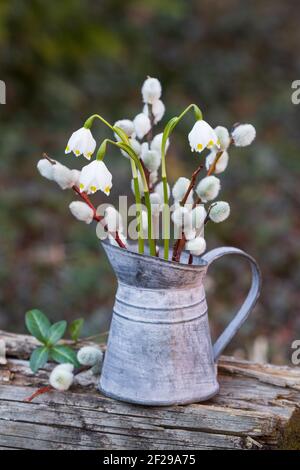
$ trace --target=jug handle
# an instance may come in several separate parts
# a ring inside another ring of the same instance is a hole
[[[252,281],[250,289],[246,298],[240,309],[216,341],[213,347],[214,360],[216,361],[248,317],[255,305],[259,296],[261,287],[261,275],[260,270],[255,260],[250,255],[239,249],[232,247],[222,247],[211,250],[202,257],[208,264],[207,269],[212,262],[225,255],[239,255],[248,260],[251,266],[252,276]]]

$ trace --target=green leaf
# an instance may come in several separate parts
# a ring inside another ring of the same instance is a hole
[[[25,316],[25,323],[27,328],[29,332],[41,342],[46,343],[48,339],[49,330],[51,325],[48,319],[44,313],[37,309],[33,309],[35,310],[28,311]]]
[[[53,360],[59,363],[70,363],[74,365],[75,367],[79,367],[80,365],[77,359],[77,357],[75,351],[71,348],[67,346],[61,345],[55,345],[57,346],[53,346],[50,350],[50,355]]]
[[[78,341],[84,323],[84,319],[82,318],[80,318],[75,320],[70,324],[69,329],[70,335],[72,340],[76,342],[77,341]]]
[[[37,348],[32,352],[30,359],[30,366],[31,370],[35,373],[47,363],[48,359],[48,349],[42,346]]]
[[[63,320],[64,321],[60,321],[52,325],[49,330],[48,339],[48,343],[49,345],[53,345],[59,341],[63,336],[66,330],[67,324],[67,322]]]

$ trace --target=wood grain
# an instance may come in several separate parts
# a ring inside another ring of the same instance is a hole
[[[48,376],[54,364],[49,364],[34,376],[28,367],[28,358],[36,343],[27,336],[0,332],[0,338],[6,342],[7,364],[0,365],[0,449],[107,449],[181,450],[204,449],[247,449],[300,448],[299,406],[300,402],[300,369],[264,364],[260,365],[223,356],[219,362],[220,392],[216,397],[205,403],[182,406],[156,407],[145,407],[123,403],[105,397],[97,391],[98,379],[86,373],[82,377],[78,376],[72,388],[66,392],[53,391],[40,396],[30,403],[23,401],[37,389],[47,384]]]

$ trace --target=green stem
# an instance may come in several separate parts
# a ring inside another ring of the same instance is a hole
[[[168,206],[168,186],[166,166],[166,147],[167,141],[170,135],[176,126],[187,113],[192,109],[194,110],[195,116],[197,120],[202,119],[202,113],[198,106],[191,104],[177,117],[172,118],[167,124],[163,132],[161,151],[162,169],[162,178],[164,198],[163,221],[164,235],[163,233],[164,243],[164,259],[168,260],[169,256],[169,241],[170,235],[167,231],[169,224],[169,211],[167,211],[165,206]]]
[[[152,214],[150,200],[148,183],[145,175],[143,167],[139,158],[131,146],[123,142],[116,142],[109,139],[105,139],[102,143],[97,154],[97,159],[102,160],[106,149],[106,144],[109,143],[120,148],[126,152],[138,168],[142,178],[144,192],[145,202],[147,208],[148,230],[148,234],[150,253],[152,256],[156,256],[155,243],[152,237]]]
[[[144,240],[143,236],[142,217],[141,198],[139,186],[138,175],[135,163],[132,159],[130,159],[131,163],[132,174],[133,178],[134,186],[135,199],[137,211],[138,229],[138,250],[140,254],[144,254]]]

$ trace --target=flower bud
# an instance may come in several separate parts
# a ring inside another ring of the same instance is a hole
[[[149,150],[143,151],[142,149],[141,157],[146,167],[150,172],[157,171],[161,163],[161,154],[158,152],[154,150]]]
[[[184,177],[180,177],[175,183],[172,189],[172,194],[175,201],[181,201],[186,193],[187,190],[190,184],[190,180],[189,179]]]
[[[174,224],[175,225],[179,227],[184,227],[188,230],[191,229],[191,214],[186,207],[178,206],[173,212],[171,217]]]
[[[134,132],[134,125],[132,121],[128,119],[123,119],[115,122],[114,127],[118,127],[119,128],[129,137],[131,137]],[[120,137],[116,134],[115,135],[116,139],[120,141]]]
[[[154,171],[150,173],[149,178],[149,182],[151,187],[157,182],[158,178],[158,171]]]
[[[200,236],[188,241],[187,241],[185,245],[185,249],[189,251],[191,255],[198,256],[199,256],[205,251],[206,247],[206,243],[204,238]]]
[[[160,100],[156,100],[152,105],[151,111],[154,119],[154,124],[157,124],[162,118],[165,112],[165,107],[164,103]],[[149,105],[147,104],[146,103],[143,109],[143,113],[147,115],[150,119],[149,110]]]
[[[226,127],[221,126],[217,126],[214,130],[218,138],[221,151],[222,150],[227,150],[228,147],[231,139],[228,131]]]
[[[151,123],[149,117],[144,114],[145,113],[140,113],[135,117],[133,121],[136,134],[139,139],[141,139],[150,131],[151,127]]]
[[[53,180],[64,190],[68,188],[72,188],[75,184],[77,180],[77,173],[63,165],[59,163],[56,163],[53,167]]]
[[[217,174],[222,173],[227,168],[229,159],[229,156],[227,151],[223,151],[222,155],[219,158],[215,166],[215,168],[214,173]],[[217,154],[218,153],[214,150],[207,155],[206,160],[206,169],[209,170],[209,169],[213,163]]]
[[[80,201],[74,201],[70,203],[69,208],[74,217],[81,221],[85,222],[85,223],[89,224],[93,221],[94,214],[93,210],[84,202]]]
[[[150,149],[158,151],[160,153],[161,153],[161,149],[163,133],[162,133],[155,135],[150,145]],[[166,151],[168,150],[169,144],[170,144],[169,139],[167,139],[166,146]]]
[[[228,218],[230,214],[230,207],[228,203],[224,201],[219,201],[215,203],[214,203],[211,208],[209,212],[209,217],[213,222],[218,223],[222,222]]]
[[[49,380],[51,386],[56,389],[62,391],[68,390],[71,385],[72,385],[74,377],[73,373],[74,367],[72,364],[60,364],[53,369],[50,375]]]
[[[252,143],[256,136],[256,131],[253,125],[249,124],[241,124],[237,126],[233,129],[232,136],[235,145],[239,147],[242,147],[250,145]]]
[[[37,168],[40,174],[44,177],[49,180],[53,180],[53,166],[54,168],[55,164],[53,164],[45,158],[42,159],[37,162]]]
[[[79,363],[83,365],[93,366],[97,364],[102,362],[103,358],[103,352],[99,349],[95,347],[91,346],[85,346],[81,348],[80,348],[77,354],[77,358]]]
[[[114,207],[110,206],[109,206],[105,209],[104,218],[105,222],[107,226],[108,231],[114,233],[118,231],[122,231],[123,229],[123,224],[121,215]]]
[[[162,89],[162,88],[160,83],[158,79],[150,77],[148,77],[144,82],[142,88],[142,92],[143,102],[146,103],[153,104],[157,99],[158,101],[161,95]]]
[[[162,201],[164,202],[164,197],[163,182],[161,182],[157,184],[154,189],[154,192],[158,193]],[[167,186],[168,200],[170,197],[170,187],[168,183],[167,182]]]
[[[201,229],[203,226],[207,213],[203,205],[198,205],[191,211],[192,223],[193,228],[194,228],[197,230]]]
[[[201,199],[204,202],[212,200],[216,198],[220,190],[221,184],[220,186],[220,181],[217,177],[213,176],[207,176],[200,181],[196,189],[196,193]]]
[[[152,212],[153,215],[158,215],[160,212],[162,208],[161,206],[162,202],[160,195],[157,193],[154,192],[150,194],[150,200]]]

